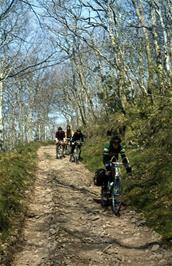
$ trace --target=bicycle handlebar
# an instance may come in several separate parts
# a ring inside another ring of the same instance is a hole
[[[112,164],[117,165],[123,165],[123,163],[122,162],[118,162],[115,156],[113,156],[110,161]],[[116,160],[117,161],[113,162],[114,158]]]

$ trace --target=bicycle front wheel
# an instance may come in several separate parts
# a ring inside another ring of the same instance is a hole
[[[74,151],[74,160],[77,165],[79,162],[79,150],[76,146],[76,149]]]
[[[112,211],[115,215],[120,216],[121,200],[121,196],[120,198],[121,193],[120,178],[118,177],[116,177],[114,181],[114,182],[111,192],[111,203]]]
[[[57,149],[57,153],[56,158],[58,159],[62,159],[63,155],[63,149],[60,145]]]
[[[111,202],[112,200],[111,205],[112,211],[116,216],[120,216],[120,214],[121,202],[117,196],[113,195],[111,197]]]

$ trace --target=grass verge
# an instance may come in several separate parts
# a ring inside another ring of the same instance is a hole
[[[162,151],[154,148],[154,149],[150,147],[142,151],[135,150],[131,150],[129,154],[132,164],[134,168],[134,175],[131,180],[127,178],[124,180],[125,186],[125,198],[128,204],[136,208],[140,211],[144,212],[148,225],[152,227],[164,237],[164,240],[172,240],[172,211],[171,213],[172,205],[172,178],[171,180],[172,167],[171,162],[172,156],[162,159]]]
[[[3,265],[3,258],[6,258],[8,256],[5,256],[9,246],[10,246],[16,241],[26,209],[25,201],[26,193],[28,189],[33,183],[35,179],[35,173],[37,160],[37,156],[36,152],[41,144],[38,142],[34,142],[25,146],[21,145],[12,151],[4,152],[0,152],[0,166],[1,164],[0,173],[0,245],[1,265]],[[10,260],[10,256],[8,259]]]

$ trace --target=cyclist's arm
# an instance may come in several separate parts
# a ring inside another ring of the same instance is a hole
[[[59,137],[58,130],[55,135],[55,140],[57,144],[59,140],[58,141],[58,137]]]
[[[81,138],[80,139],[83,144],[84,141],[84,136],[85,135],[81,134]]]
[[[75,142],[76,140],[76,134],[74,133],[71,139],[72,142]]]
[[[109,150],[109,146],[107,145],[106,144],[103,150],[103,161],[104,165],[106,165],[110,163],[110,157]]]
[[[130,166],[128,158],[126,156],[124,147],[121,145],[120,153],[122,160],[124,166],[127,172],[127,173],[131,173],[131,166]]]
[[[63,142],[65,139],[65,132],[63,130],[62,138],[63,136]]]

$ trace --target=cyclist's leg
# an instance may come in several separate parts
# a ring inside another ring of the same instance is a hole
[[[78,145],[79,151],[79,160],[82,160],[81,153],[81,145]]]
[[[65,147],[66,145],[64,141],[62,143],[62,156],[65,157],[64,153],[65,155]]]
[[[70,161],[72,161],[74,151],[75,147],[75,146],[76,145],[71,143],[71,150],[70,157]]]
[[[74,152],[75,146],[77,144],[71,144],[71,154],[75,153]]]
[[[57,142],[56,145],[56,158],[58,158],[58,152],[59,142]]]

